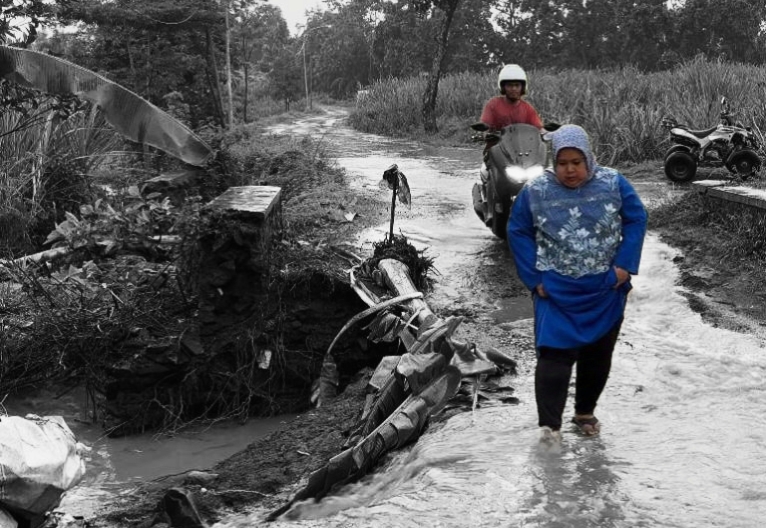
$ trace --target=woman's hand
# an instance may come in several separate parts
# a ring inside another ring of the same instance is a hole
[[[620,267],[615,266],[614,268],[617,278],[617,282],[614,288],[616,289],[621,287],[625,283],[629,281],[631,277],[630,273],[626,270]]]
[[[546,298],[548,297],[547,293],[544,288],[542,282],[535,287],[535,289],[536,293],[542,298]]]

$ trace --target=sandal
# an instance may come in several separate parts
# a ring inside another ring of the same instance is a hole
[[[600,430],[600,426],[599,421],[595,416],[588,418],[579,418],[576,416],[572,418],[571,422],[575,424],[579,429],[581,433],[587,436],[592,436],[598,434]]]

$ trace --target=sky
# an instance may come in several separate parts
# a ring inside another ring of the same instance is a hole
[[[269,0],[269,4],[273,5],[281,9],[283,18],[286,20],[288,28],[293,35],[297,33],[296,28],[296,24],[305,24],[306,19],[305,15],[305,11],[309,9],[320,8],[324,10],[326,6],[321,0]]]

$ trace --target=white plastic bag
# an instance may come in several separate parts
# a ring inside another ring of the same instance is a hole
[[[35,516],[43,514],[58,505],[62,494],[80,481],[85,471],[85,463],[81,455],[87,448],[76,441],[74,435],[61,416],[40,417],[32,414],[25,417],[11,416],[0,416],[0,506],[4,506],[17,514]]]
[[[0,528],[17,528],[18,524],[16,520],[7,512],[0,507]]]

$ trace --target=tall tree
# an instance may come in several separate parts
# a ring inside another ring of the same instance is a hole
[[[494,62],[497,49],[501,42],[500,36],[493,25],[492,20],[495,14],[494,7],[495,2],[484,0],[463,0],[455,14],[449,39],[448,54],[449,59],[445,66],[446,71],[450,72],[471,71],[485,71],[488,65]]]
[[[567,45],[564,27],[566,11],[558,2],[541,2],[537,0],[502,0],[498,6],[498,25],[505,38],[497,54],[500,63],[517,63],[527,68],[558,65],[561,56]]]
[[[285,110],[289,112],[291,103],[299,99],[302,89],[301,80],[302,78],[301,67],[296,59],[297,46],[292,49],[288,48],[283,48],[276,53],[275,60],[273,66],[268,75],[269,79],[270,89],[272,96],[284,102]]]
[[[425,131],[433,133],[438,130],[436,122],[436,105],[438,94],[439,82],[444,70],[445,62],[449,40],[450,31],[455,14],[461,0],[414,0],[414,8],[421,10],[431,10],[435,8],[441,11],[441,26],[437,42],[437,48],[427,82],[426,88],[423,94],[422,107],[423,122]]]
[[[243,106],[243,119],[245,123],[249,122],[250,84],[253,80],[268,74],[278,68],[277,61],[283,58],[282,52],[289,44],[290,37],[287,25],[278,8],[270,4],[260,3],[248,9],[241,9],[238,14],[236,23],[233,29],[233,37],[232,41],[234,45],[233,62],[233,67],[241,72],[244,83]]]
[[[721,58],[742,62],[761,63],[766,57],[764,50],[764,26],[766,22],[766,1],[761,0],[687,0],[674,13],[674,17],[677,39],[675,44],[683,57],[690,57],[701,53],[712,58]]]
[[[338,12],[325,11],[314,15],[308,22],[304,35],[305,42],[311,44],[306,47],[312,71],[311,81],[313,86],[336,97],[342,98],[356,92],[358,86],[368,84],[370,76],[370,55],[363,22],[358,17],[359,13],[349,6],[342,6]]]
[[[181,93],[186,103],[190,104],[192,125],[196,126],[208,120],[208,116],[214,116],[214,121],[223,127],[226,120],[221,99],[221,90],[218,68],[224,52],[225,14],[217,0],[73,0],[60,12],[71,22],[79,22],[85,25],[85,31],[92,42],[88,49],[95,55],[71,59],[89,68],[107,72],[117,81],[142,95],[157,105],[165,94],[175,91]]]

